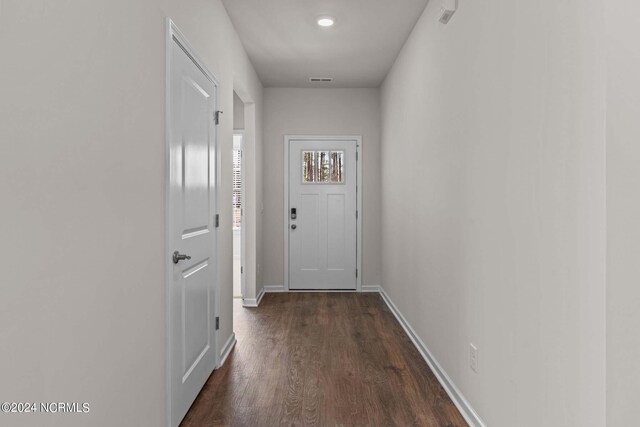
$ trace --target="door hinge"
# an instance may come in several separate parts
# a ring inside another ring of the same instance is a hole
[[[216,214],[215,217],[215,227],[218,228],[219,226],[219,214]]]
[[[359,158],[359,154],[356,150],[356,160],[357,162]]]
[[[215,320],[215,329],[218,330],[219,330],[219,322],[220,324],[219,319],[220,321],[219,317],[216,317]]]
[[[243,266],[241,266],[241,274],[243,274]]]
[[[214,123],[217,125],[219,125],[220,119],[220,114],[223,114],[223,111],[218,110],[214,112]]]
[[[357,220],[358,218],[358,212],[356,209],[356,216],[355,214]]]
[[[358,276],[358,269],[356,269],[356,279]]]

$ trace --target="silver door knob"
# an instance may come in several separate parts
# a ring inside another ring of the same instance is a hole
[[[297,228],[296,224],[292,224],[291,227],[291,229],[295,230]]]
[[[174,264],[178,264],[179,261],[186,260],[190,260],[191,258],[191,256],[185,254],[181,254],[177,251],[176,250],[173,254],[173,262]]]

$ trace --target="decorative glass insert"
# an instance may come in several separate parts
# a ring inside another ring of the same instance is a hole
[[[303,179],[303,183],[344,183],[344,151],[303,151],[302,161]]]

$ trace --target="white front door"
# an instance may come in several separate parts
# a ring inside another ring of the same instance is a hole
[[[169,204],[167,261],[170,266],[171,278],[167,297],[169,309],[169,355],[170,425],[175,426],[179,424],[218,362],[218,353],[216,349],[215,310],[215,283],[216,279],[215,238],[215,126],[213,118],[216,106],[216,85],[210,76],[194,61],[195,53],[186,54],[186,43],[174,33],[170,41],[169,86],[168,114],[169,120]]]
[[[289,204],[287,212],[288,218],[289,253],[289,290],[356,290],[357,197],[356,193],[357,175],[357,165],[356,160],[357,144],[355,140],[327,140],[291,139],[289,143]]]

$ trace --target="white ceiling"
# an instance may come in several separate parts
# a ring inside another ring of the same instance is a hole
[[[264,87],[379,87],[416,22],[429,0],[222,0]],[[336,24],[330,28],[320,28],[316,23],[318,16],[329,15],[336,19]],[[309,83],[309,77],[334,77],[333,83]]]

